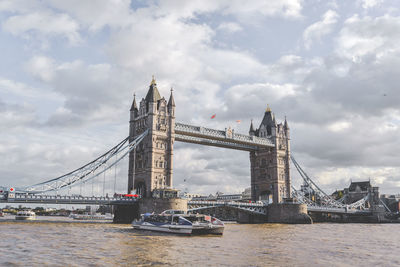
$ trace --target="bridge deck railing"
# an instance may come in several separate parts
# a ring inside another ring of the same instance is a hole
[[[14,200],[27,200],[31,201],[38,200],[46,201],[47,200],[54,200],[75,201],[85,201],[89,202],[93,201],[110,202],[133,202],[138,200],[134,198],[113,197],[99,196],[78,196],[56,195],[38,195],[30,194],[16,193],[14,198],[11,198],[7,199],[11,202]]]

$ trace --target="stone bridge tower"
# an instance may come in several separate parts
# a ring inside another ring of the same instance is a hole
[[[272,140],[275,146],[272,148],[266,148],[256,151],[250,152],[251,174],[251,193],[253,201],[262,200],[271,200],[275,203],[280,203],[285,198],[289,198],[290,196],[291,185],[290,166],[290,132],[286,117],[284,123],[277,124],[274,115],[268,106],[265,113],[262,121],[258,129],[254,129],[252,121],[251,124],[249,134],[255,136]]]
[[[168,103],[165,98],[160,96],[155,79],[153,76],[149,89],[145,98],[140,101],[139,107],[137,106],[135,96],[130,111],[130,120],[129,141],[133,140],[147,129],[149,129],[149,133],[134,151],[130,152],[129,159],[128,184],[128,194],[134,189],[144,197],[151,197],[153,189],[172,188],[173,180],[173,147],[175,136],[175,105],[172,89]]]

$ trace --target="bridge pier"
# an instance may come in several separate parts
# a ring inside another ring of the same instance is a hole
[[[140,214],[147,213],[153,213],[158,214],[166,210],[172,209],[179,210],[187,211],[187,199],[173,198],[142,198],[139,202],[139,212]]]
[[[307,204],[287,203],[281,203],[279,204],[272,204],[268,205],[267,210],[267,218],[268,216],[267,222],[272,223],[277,223],[298,224],[311,224],[314,222],[311,218],[307,213]]]
[[[140,218],[140,215],[146,213],[153,213],[158,214],[166,210],[172,209],[179,210],[187,211],[187,200],[178,198],[163,199],[159,198],[143,198],[139,200],[139,201],[129,205],[119,204],[113,205],[114,214],[114,218],[113,222],[116,223],[130,224],[134,220]]]
[[[140,215],[139,210],[139,204],[137,201],[136,203],[128,205],[120,204],[113,205],[113,209],[114,217],[113,222],[115,223],[130,224],[133,220],[138,219]]]
[[[251,223],[249,224],[256,223],[263,223],[267,222],[267,217],[266,215],[252,214],[249,213],[244,211],[239,210],[237,213],[237,217],[236,221],[239,223]]]

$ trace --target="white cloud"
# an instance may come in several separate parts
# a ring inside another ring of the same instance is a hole
[[[15,35],[26,37],[36,33],[41,36],[47,35],[52,36],[61,36],[66,38],[73,45],[77,45],[82,41],[79,32],[79,24],[72,19],[69,15],[65,14],[57,14],[50,11],[41,11],[37,12],[33,12],[28,14],[24,14],[12,16],[6,20],[3,24],[3,29]]]
[[[244,4],[243,1],[237,0],[233,0],[225,2],[226,8],[223,12],[228,13],[235,14],[239,16],[245,16],[254,15],[258,13],[264,16],[280,16],[297,18],[301,16],[302,4],[303,0],[292,0],[270,1],[264,1],[260,0],[256,1],[252,1],[251,4]]]
[[[221,31],[225,31],[229,33],[232,33],[237,32],[243,30],[243,29],[239,24],[232,22],[223,22],[216,28]]]
[[[29,60],[26,64],[26,68],[28,72],[29,72],[33,75],[46,82],[47,82],[51,81],[54,77],[55,66],[54,65],[54,60],[50,58],[43,56],[35,56]]]
[[[339,122],[330,123],[332,124],[328,125],[328,128],[330,131],[337,132],[343,131],[351,127],[351,123],[347,121],[337,121]]]
[[[383,4],[384,0],[362,0],[360,1],[363,8],[366,9],[372,8],[380,5]]]
[[[322,37],[332,32],[333,28],[333,27],[337,22],[338,17],[339,17],[336,11],[333,10],[329,10],[322,16],[322,20],[315,23],[306,28],[303,34],[304,44],[304,46],[309,50],[311,46],[314,41],[321,41]]]
[[[345,21],[345,24],[339,35],[337,53],[354,61],[361,60],[365,57],[366,60],[370,55],[374,58],[380,57],[388,53],[398,52],[399,50],[398,44],[400,40],[400,17],[395,17],[387,15],[375,18],[367,16],[362,18],[357,15],[355,15]]]
[[[96,2],[89,0],[70,0],[66,1],[54,0],[49,0],[49,3],[52,7],[67,13],[79,22],[81,26],[89,29],[89,31],[94,32],[98,31],[107,26],[110,27],[120,27],[129,26],[133,22],[131,9],[130,8],[131,0],[96,0]]]
[[[257,0],[251,1],[251,4],[244,4],[243,1],[237,0],[229,0],[215,1],[211,0],[191,1],[176,1],[160,1],[158,6],[153,7],[154,12],[159,15],[171,14],[184,18],[191,18],[198,14],[220,12],[225,15],[232,15],[238,18],[245,23],[250,23],[258,17],[260,16],[267,17],[274,17],[297,18],[301,17],[302,5],[303,0],[291,0],[269,1]]]

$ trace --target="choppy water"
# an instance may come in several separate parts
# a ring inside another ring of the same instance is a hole
[[[264,224],[254,225],[227,224],[223,236],[198,236],[188,237],[137,231],[126,225],[120,225],[100,223],[65,223],[66,218],[48,219],[60,221],[40,222],[17,222],[0,218],[0,266],[167,266],[171,265],[176,266],[400,266],[400,224],[329,224],[295,225]]]

